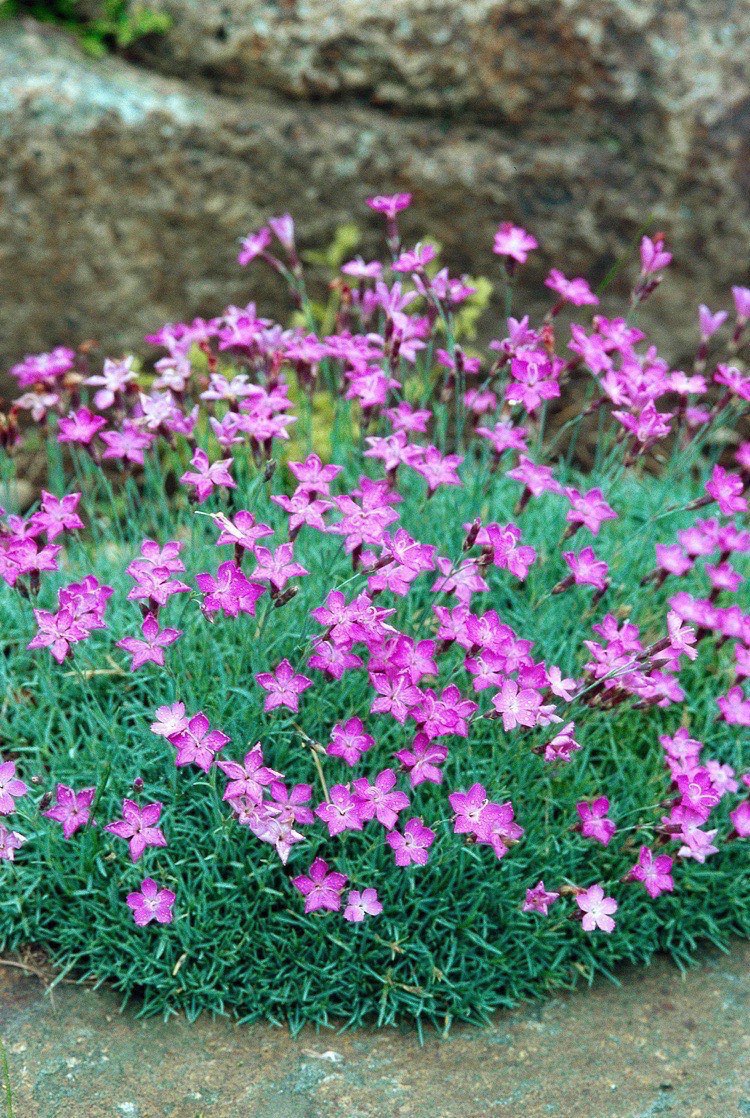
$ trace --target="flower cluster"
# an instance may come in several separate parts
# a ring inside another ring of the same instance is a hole
[[[92,370],[88,355],[64,349],[26,358],[12,370],[20,389],[9,431],[25,413],[57,439],[63,459],[102,481],[101,492],[131,500],[161,477],[175,523],[157,539],[125,532],[107,586],[92,572],[67,586],[58,583],[86,532],[81,492],[41,493],[37,508],[0,521],[0,577],[37,626],[26,647],[81,666],[78,646],[109,626],[108,670],[139,683],[154,698],[147,710],[163,763],[202,776],[184,795],[219,798],[223,832],[247,831],[278,864],[285,905],[297,915],[340,911],[354,925],[388,914],[384,883],[394,877],[418,884],[447,858],[477,859],[501,881],[504,867],[540,829],[538,803],[552,797],[543,842],[586,850],[587,880],[554,879],[542,863],[530,867],[514,901],[519,921],[568,907],[584,933],[615,931],[615,914],[635,895],[648,904],[679,889],[682,871],[750,833],[749,780],[721,752],[729,728],[750,728],[750,614],[743,602],[749,540],[750,442],[710,439],[719,422],[734,435],[750,403],[746,351],[750,290],[734,288],[734,330],[722,338],[730,313],[700,308],[693,368],[674,371],[636,324],[638,307],[655,291],[672,259],[661,237],[643,238],[629,317],[606,317],[587,281],[552,268],[545,282],[555,298],[542,322],[512,317],[485,355],[464,348],[458,327],[474,286],[438,265],[432,244],[402,245],[398,215],[411,204],[408,194],[370,198],[370,208],[384,217],[391,261],[344,261],[333,312],[315,317],[289,216],[278,217],[243,241],[239,263],[263,262],[287,280],[303,325],[284,330],[246,305],[209,320],[165,326],[147,340],[162,352],[150,369],[128,355]],[[157,868],[124,898],[136,925],[169,924],[186,899],[164,861],[176,806],[154,798],[122,799],[100,832],[127,841],[130,860]],[[658,784],[627,819],[597,762],[597,733],[621,709],[645,713],[658,756]],[[574,379],[586,379],[590,393],[575,422],[596,416],[605,439],[602,465],[589,480],[558,451],[564,421],[545,439],[546,416]],[[59,781],[43,812],[69,839],[96,824],[121,774],[108,772],[79,790]],[[654,533],[646,567],[617,533],[642,477],[672,463],[676,504],[643,513],[643,533]],[[230,635],[239,672],[230,707],[210,688],[196,698],[192,657],[211,628]],[[540,246],[527,231],[506,221],[493,242],[510,295],[516,272]],[[490,741],[526,760],[525,781],[511,787],[502,764],[485,784],[474,779],[472,756]],[[714,689],[714,723],[693,723],[691,666],[700,657]],[[10,760],[0,764],[0,815],[10,814],[27,789]],[[322,397],[333,409],[333,452],[316,443],[315,413]],[[583,796],[559,812],[554,791],[591,770]],[[380,878],[358,867],[352,849],[381,851]],[[0,858],[12,860],[24,839],[0,826]],[[95,500],[83,502],[89,526],[118,514]],[[85,650],[95,665],[106,637]]]

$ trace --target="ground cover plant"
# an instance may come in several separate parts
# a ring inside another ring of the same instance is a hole
[[[207,321],[165,326],[147,340],[161,351],[152,363],[60,348],[14,366],[20,394],[2,420],[4,491],[12,501],[16,466],[33,447],[47,454],[47,483],[31,509],[4,512],[0,537],[0,613],[3,633],[0,787],[0,940],[4,949],[42,943],[62,970],[142,992],[146,1011],[209,1009],[290,1022],[430,1020],[443,1028],[665,949],[684,964],[703,938],[719,944],[750,929],[748,888],[750,616],[747,605],[749,444],[739,435],[750,397],[745,361],[750,289],[733,288],[732,313],[699,308],[694,367],[675,371],[642,334],[637,313],[672,261],[662,236],[644,237],[626,315],[607,319],[586,280],[549,272],[549,313],[536,323],[513,308],[513,279],[538,244],[526,230],[504,223],[494,240],[504,292],[501,336],[480,354],[465,344],[477,307],[477,287],[439,267],[434,245],[402,246],[397,221],[408,195],[370,199],[384,219],[389,262],[344,260],[324,305],[309,300],[291,217],[277,217],[242,243],[240,265],[273,268],[288,281],[295,311],[289,328],[263,318],[252,303]],[[594,466],[582,473],[575,451],[580,430],[597,424]],[[548,426],[548,412],[569,394],[578,403],[572,418]]]

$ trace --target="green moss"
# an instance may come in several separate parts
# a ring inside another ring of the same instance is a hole
[[[110,50],[125,49],[144,36],[163,33],[172,25],[169,16],[153,10],[146,5],[128,0],[101,0],[97,6],[97,13],[92,16],[91,10],[83,11],[78,0],[0,0],[0,17],[30,16],[41,21],[61,26],[75,33],[87,51],[95,55],[101,55]]]

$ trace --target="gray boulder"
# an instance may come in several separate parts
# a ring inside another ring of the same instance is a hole
[[[654,90],[656,63],[640,77],[633,56],[640,10],[658,5],[620,4],[631,23],[631,39],[606,49],[621,52],[622,72],[601,45],[602,24],[577,21],[576,62],[556,92],[546,70],[555,63],[555,49],[533,51],[543,20],[519,23],[522,14],[541,11],[533,2],[464,5],[393,2],[386,17],[364,19],[365,5],[349,0],[303,8],[292,18],[286,8],[227,1],[222,5],[236,20],[266,12],[268,31],[257,68],[229,62],[232,39],[208,35],[208,20],[220,5],[171,1],[175,24],[168,40],[143,50],[143,61],[179,71],[183,79],[166,78],[119,59],[91,60],[61,33],[31,25],[0,24],[0,130],[4,156],[0,176],[0,351],[5,360],[55,344],[97,338],[109,353],[138,347],[144,333],[171,318],[216,313],[226,304],[257,298],[264,310],[282,314],[287,299],[262,266],[245,272],[235,264],[238,239],[271,214],[289,209],[298,220],[303,247],[321,247],[345,221],[363,225],[365,254],[380,246],[381,225],[362,205],[369,193],[410,189],[416,199],[403,224],[407,238],[429,233],[440,240],[453,270],[499,275],[491,249],[493,231],[504,218],[519,221],[533,231],[543,247],[522,274],[516,305],[535,311],[545,304],[541,283],[550,264],[600,279],[616,259],[632,252],[639,230],[649,218],[670,237],[677,258],[673,276],[643,313],[673,355],[693,347],[695,301],[727,306],[729,283],[746,280],[750,217],[750,102],[729,26],[722,54],[718,24],[696,32],[692,61],[705,38],[703,76],[671,109]],[[341,54],[375,62],[387,49],[402,50],[403,62],[381,66],[391,85],[356,78],[342,60],[329,68],[336,85],[328,101],[316,78],[305,91],[293,79],[294,67],[327,56],[323,45],[285,57],[280,25],[291,25],[299,39],[330,42],[337,13],[348,19]],[[509,44],[462,88],[459,44],[468,70],[482,45],[477,12],[493,12],[501,34],[503,12],[517,12],[518,45]],[[432,19],[433,39],[412,20],[413,53],[391,17],[399,9]],[[456,30],[441,56],[434,35],[441,9]],[[498,91],[514,58],[518,104]],[[683,27],[690,4],[667,4],[675,28]],[[586,5],[549,0],[545,10],[580,12]],[[221,94],[207,88],[207,63]],[[437,88],[444,102],[428,103]],[[355,35],[358,10],[364,34]],[[731,7],[708,2],[707,11]]]

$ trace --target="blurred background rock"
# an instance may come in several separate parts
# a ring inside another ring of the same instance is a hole
[[[501,220],[520,222],[535,234],[542,249],[524,271],[516,306],[533,311],[548,303],[541,283],[550,264],[599,282],[619,259],[630,258],[610,291],[622,295],[635,272],[633,250],[642,229],[664,231],[675,254],[675,268],[642,314],[673,360],[695,350],[695,305],[728,306],[731,283],[747,283],[750,226],[750,0],[388,0],[380,5],[353,0],[149,0],[148,10],[117,0],[118,28],[93,43],[115,49],[96,58],[74,33],[23,16],[40,1],[3,0],[17,16],[0,21],[0,191],[0,353],[4,367],[21,354],[94,338],[112,355],[142,346],[142,335],[164,321],[217,313],[227,304],[257,300],[263,312],[284,314],[287,299],[261,265],[245,272],[236,265],[237,241],[272,214],[289,210],[298,222],[302,247],[321,248],[352,219],[362,227],[364,256],[380,249],[381,225],[362,205],[369,194],[411,190],[416,201],[402,223],[407,240],[429,234],[440,242],[453,271],[499,276],[491,238]],[[112,19],[112,0],[67,0],[81,20]],[[159,29],[142,35],[144,17]]]

